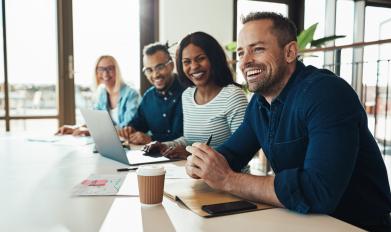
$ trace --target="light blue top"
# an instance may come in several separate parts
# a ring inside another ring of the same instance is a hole
[[[137,91],[125,84],[122,84],[120,91],[120,97],[117,104],[118,110],[118,122],[114,122],[114,124],[120,127],[127,126],[135,114],[137,110],[140,101],[140,97]],[[108,93],[105,88],[100,88],[98,91],[98,100],[93,109],[99,110],[103,110],[110,111],[110,106],[109,102]]]

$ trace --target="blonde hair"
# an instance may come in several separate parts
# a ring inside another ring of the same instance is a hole
[[[108,59],[114,64],[115,70],[115,83],[114,90],[115,92],[119,92],[121,87],[124,83],[118,63],[114,57],[110,55],[101,55],[97,60],[95,64],[94,73],[94,83],[96,88],[99,87],[99,79],[97,75],[97,68],[100,61],[104,59]]]

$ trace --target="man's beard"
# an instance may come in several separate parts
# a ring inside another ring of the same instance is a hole
[[[247,86],[249,90],[249,91],[258,93],[264,96],[268,96],[273,95],[281,90],[281,85],[285,84],[284,83],[283,78],[284,80],[284,75],[286,68],[285,64],[280,61],[279,61],[277,65],[276,71],[273,75],[271,68],[267,68],[267,66],[263,63],[259,65],[262,71],[261,75],[262,75],[256,84],[251,87],[250,86],[247,81]]]

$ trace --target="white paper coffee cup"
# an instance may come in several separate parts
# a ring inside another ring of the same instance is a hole
[[[138,185],[139,189],[140,203],[147,205],[156,205],[162,202],[164,186],[165,171],[164,167],[160,166],[152,165],[147,166],[140,166],[137,171]]]

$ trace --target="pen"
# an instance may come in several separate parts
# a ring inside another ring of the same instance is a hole
[[[127,171],[136,170],[139,168],[135,167],[133,168],[121,168],[117,169],[117,172],[122,172]]]
[[[208,145],[209,146],[212,139],[212,135],[214,134],[210,134],[210,135],[206,143],[206,145]]]
[[[169,146],[169,148],[165,150],[162,154],[164,156],[166,156],[168,152],[169,152],[175,148],[175,146]]]

